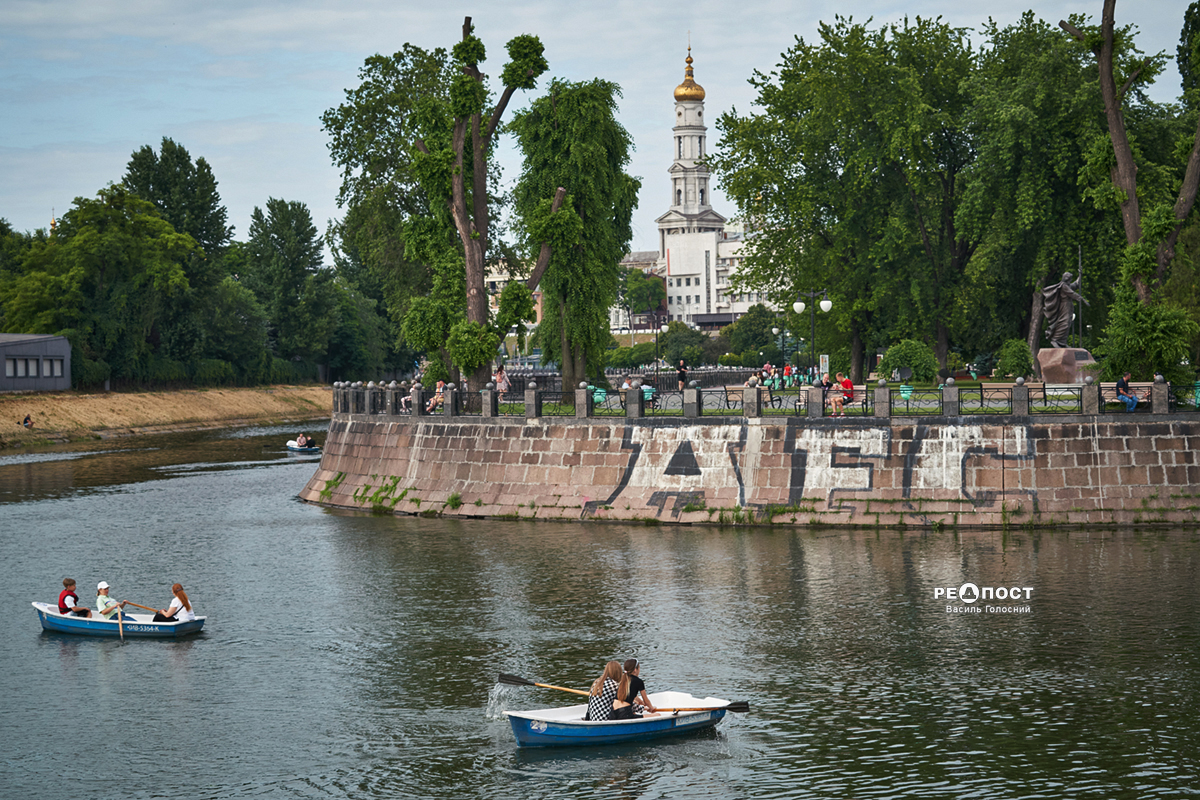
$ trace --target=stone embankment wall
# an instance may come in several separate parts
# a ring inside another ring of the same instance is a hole
[[[1036,421],[1029,417],[909,419],[887,418],[564,418],[522,419],[433,417],[335,413],[320,466],[300,495],[306,501],[351,509],[454,516],[575,520],[651,520],[674,523],[762,522],[862,526],[985,526],[1065,524],[1195,523],[1200,517],[1200,415],[1103,415]]]

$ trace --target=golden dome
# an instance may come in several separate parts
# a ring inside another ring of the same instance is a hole
[[[674,99],[677,101],[703,101],[705,98],[705,89],[694,81],[692,62],[693,64],[693,60],[690,54],[691,49],[689,44],[688,51],[688,55],[686,59],[685,80],[674,90]]]

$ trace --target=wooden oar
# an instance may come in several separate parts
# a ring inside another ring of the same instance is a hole
[[[126,601],[127,605],[131,605],[135,607],[155,613],[159,613],[159,610],[135,603],[131,601]]]
[[[678,708],[668,708],[656,707],[656,711],[663,712],[685,712],[719,710],[723,710],[740,713],[744,713],[749,712],[749,701],[734,701],[723,706],[719,706]]]
[[[535,682],[513,675],[501,673],[498,680],[501,684],[517,686],[534,686],[553,689],[585,696],[589,696],[590,692],[563,687]]]
[[[118,620],[119,632],[122,643],[124,639],[123,634],[123,623],[122,610],[118,604],[118,608],[116,613]]]

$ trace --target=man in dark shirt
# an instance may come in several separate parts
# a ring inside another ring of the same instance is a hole
[[[1126,412],[1133,412],[1138,404],[1139,398],[1137,394],[1130,389],[1129,380],[1131,373],[1127,371],[1116,383],[1116,389],[1117,397],[1126,407]]]
[[[677,373],[678,387],[681,392],[685,388],[687,379],[687,371],[682,358],[679,363],[679,367]]]

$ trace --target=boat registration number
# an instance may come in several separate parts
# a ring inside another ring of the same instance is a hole
[[[703,712],[705,713],[690,715],[686,717],[681,717],[676,719],[676,726],[688,725],[708,721],[712,718],[712,712]]]

